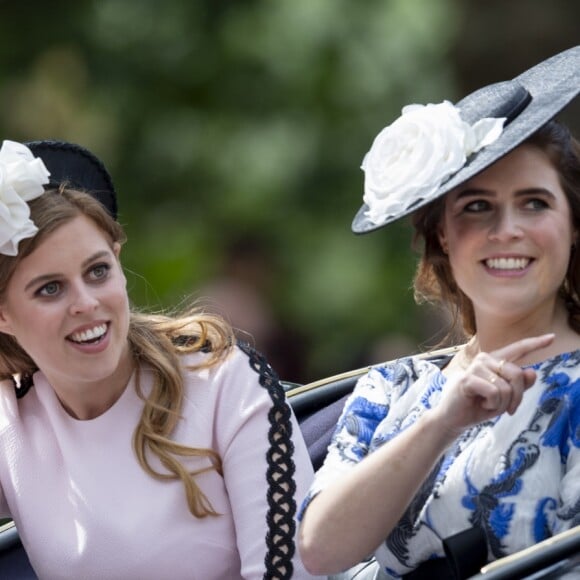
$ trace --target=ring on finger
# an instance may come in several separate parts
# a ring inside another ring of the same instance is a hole
[[[505,359],[501,359],[499,362],[497,370],[496,369],[496,374],[503,377],[502,372],[503,366],[505,365],[506,361]]]
[[[497,382],[498,374],[492,374],[490,378],[489,377],[489,381],[491,384],[495,384],[496,380]]]

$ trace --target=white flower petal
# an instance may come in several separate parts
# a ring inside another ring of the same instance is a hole
[[[29,148],[22,144],[13,141],[5,140],[0,148],[0,253],[13,256],[17,254],[18,245],[21,240],[35,235],[38,230],[30,219],[30,209],[27,202],[36,198],[44,193],[44,185],[48,183],[50,174],[43,162],[40,158],[35,158]]]
[[[485,118],[475,123],[472,128],[476,137],[477,147],[474,151],[475,152],[482,148],[487,146],[494,142],[501,135],[506,118]]]

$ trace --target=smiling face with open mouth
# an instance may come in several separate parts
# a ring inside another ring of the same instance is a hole
[[[0,306],[0,330],[14,335],[44,373],[63,402],[78,394],[83,398],[100,391],[103,397],[109,399],[126,384],[131,363],[128,344],[129,306],[125,278],[118,259],[120,246],[114,243],[86,216],[78,216],[48,235],[30,255],[22,259],[10,281],[4,301]]]
[[[473,302],[476,318],[481,316],[526,317],[545,308],[553,309],[569,263],[571,248],[576,236],[573,230],[570,207],[559,180],[558,174],[545,153],[532,145],[522,145],[492,166],[447,195],[439,236],[442,247],[446,250],[457,284]]]

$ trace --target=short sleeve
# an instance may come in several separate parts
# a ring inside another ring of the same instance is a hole
[[[389,411],[391,394],[389,386],[391,370],[383,367],[371,370],[358,381],[351,395],[346,401],[333,435],[323,465],[317,472],[313,483],[301,507],[299,515],[300,520],[311,500],[331,482],[358,463],[368,454],[372,438],[378,425],[387,415]]]
[[[315,479],[299,512],[300,519],[311,500],[322,490],[361,461],[377,447],[385,443],[413,423],[417,417],[433,404],[440,395],[444,379],[438,366],[416,357],[406,357],[389,363],[371,368],[368,373],[359,379],[351,395],[347,400],[334,432],[324,463],[316,474]]]

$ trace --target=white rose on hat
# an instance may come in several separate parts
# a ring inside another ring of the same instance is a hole
[[[471,125],[462,120],[459,110],[449,100],[438,104],[410,105],[403,108],[402,115],[378,134],[360,166],[365,173],[363,201],[369,206],[366,215],[372,222],[379,224],[386,218],[409,208],[419,201],[429,198],[443,182],[461,168],[472,154],[496,140],[502,132],[504,118],[484,118]]]

